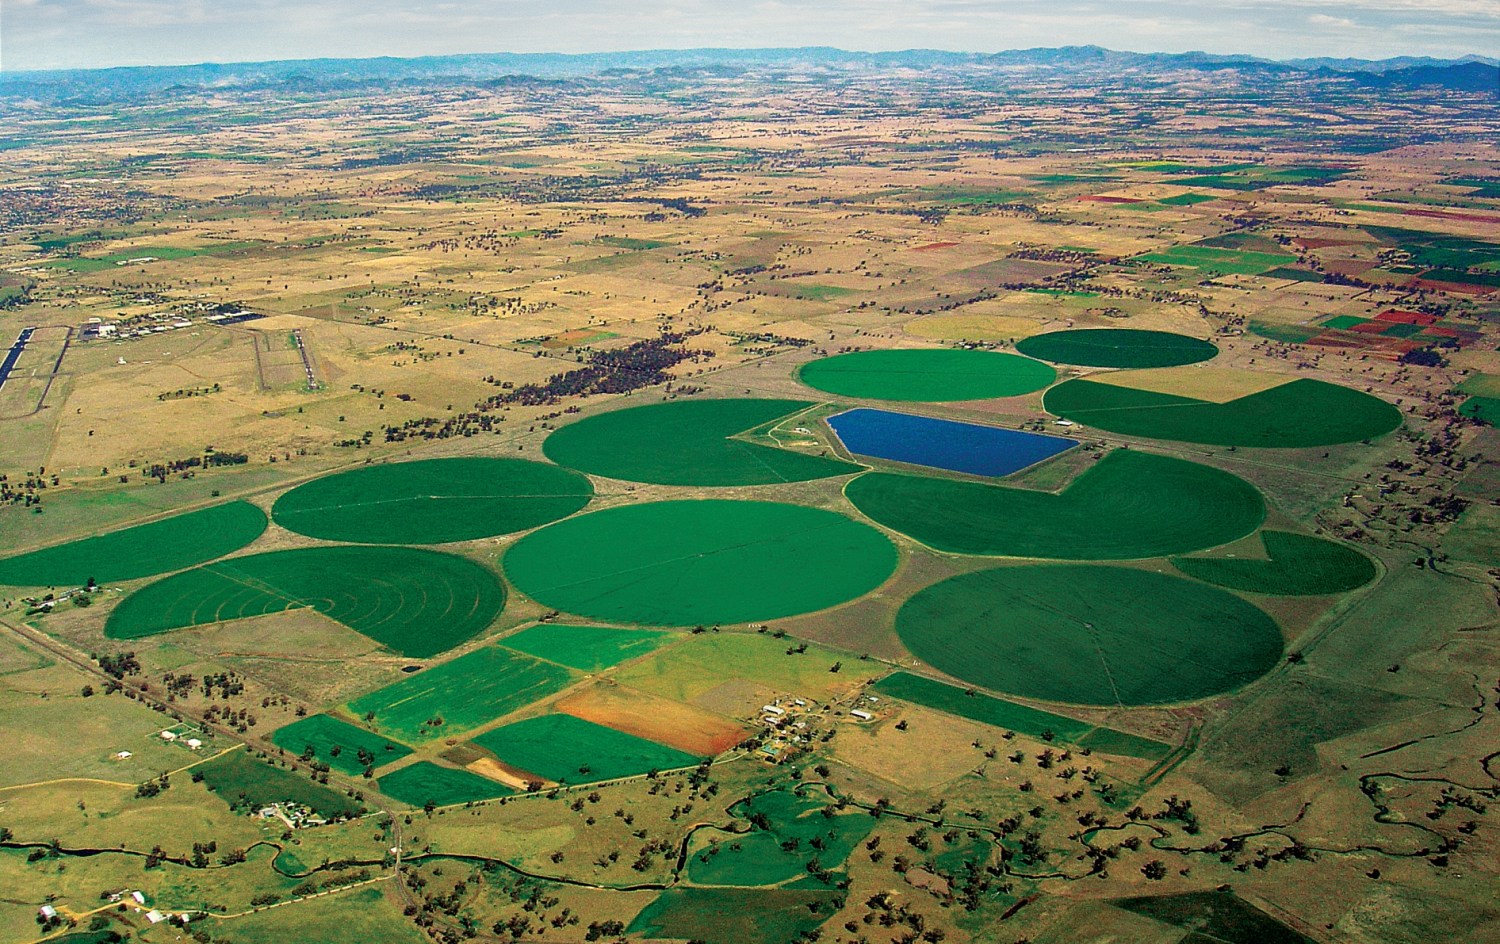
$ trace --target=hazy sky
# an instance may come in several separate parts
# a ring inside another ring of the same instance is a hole
[[[480,0],[419,2],[415,0],[0,0],[0,68],[7,70],[135,64],[161,64],[323,57],[405,56],[469,52],[573,52],[713,46],[746,47],[828,45],[867,51],[922,47],[974,51],[1092,43],[1127,50],[1240,52],[1279,58],[1324,55],[1376,58],[1404,54],[1453,56],[1500,52],[1500,0],[739,0]]]

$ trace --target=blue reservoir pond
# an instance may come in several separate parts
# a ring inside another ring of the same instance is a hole
[[[850,454],[975,475],[997,477],[1006,476],[1070,449],[1079,443],[1067,438],[870,408],[857,408],[830,417],[828,423]]]

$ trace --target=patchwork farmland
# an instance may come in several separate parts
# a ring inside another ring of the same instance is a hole
[[[1218,62],[1126,96],[1135,66],[1059,91],[1053,66],[890,67],[877,58],[853,68],[620,69],[573,76],[422,79],[375,94],[354,74],[299,91],[295,106],[236,85],[164,88],[151,99],[27,98],[0,153],[0,331],[23,344],[0,408],[0,807],[0,944],[82,940],[349,941],[1059,942],[1091,940],[1419,944],[1500,937],[1490,886],[1497,843],[1496,725],[1500,357],[1500,169],[1489,102],[1313,75],[1283,83]]]

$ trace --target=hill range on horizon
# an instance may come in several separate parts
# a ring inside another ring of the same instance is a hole
[[[1113,50],[1089,44],[976,53],[921,48],[872,52],[824,46],[795,47],[654,49],[581,53],[478,53],[409,57],[283,59],[154,66],[142,65],[0,72],[0,96],[53,95],[63,89],[72,94],[148,94],[175,88],[388,82],[486,81],[523,76],[550,79],[569,79],[609,73],[741,69],[838,70],[905,68],[924,70],[949,68],[1022,70],[1037,69],[1079,73],[1150,74],[1182,70],[1203,71],[1235,70],[1265,77],[1306,75],[1344,79],[1366,86],[1440,87],[1460,91],[1500,91],[1500,59],[1474,54],[1445,58],[1406,56],[1376,59],[1326,57],[1277,59],[1241,54],[1146,52]]]

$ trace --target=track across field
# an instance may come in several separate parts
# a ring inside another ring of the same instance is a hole
[[[853,352],[812,361],[799,369],[798,380],[809,387],[839,396],[898,401],[943,402],[1018,396],[1044,388],[1057,377],[1053,368],[1039,361],[1009,353],[960,349],[901,349]]]
[[[503,568],[515,587],[546,606],[581,616],[612,622],[670,626],[748,622],[810,612],[846,602],[879,586],[895,569],[898,553],[880,532],[834,512],[787,504],[754,501],[688,500],[625,506],[569,519],[525,536],[504,555]]]
[[[1286,532],[1267,530],[1260,535],[1268,559],[1224,558],[1172,558],[1173,565],[1183,573],[1209,583],[1242,591],[1272,595],[1319,595],[1345,592],[1367,584],[1377,576],[1375,564],[1362,553],[1345,545],[1315,537]]]
[[[380,731],[411,743],[461,734],[517,710],[533,702],[563,690],[574,681],[575,676],[563,667],[498,647],[485,647],[416,673],[386,687],[354,699],[348,706],[354,714],[364,717],[373,712],[373,726]]]
[[[1146,368],[1184,365],[1209,360],[1217,355],[1219,349],[1211,342],[1176,333],[1150,330],[1105,328],[1065,330],[1031,336],[1018,342],[1015,349],[1028,356],[1051,362],[1079,366],[1125,368]]]
[[[506,591],[495,572],[463,557],[421,549],[368,546],[344,546],[286,550],[230,559],[188,570],[146,586],[129,596],[109,615],[104,635],[116,639],[138,638],[177,629],[310,607],[404,656],[426,658],[444,651],[486,629],[503,608]]]
[[[473,739],[473,743],[493,753],[508,765],[555,782],[586,783],[642,774],[651,771],[695,766],[701,758],[647,740],[565,714],[549,714],[492,729]]]
[[[759,485],[810,480],[854,473],[863,467],[832,458],[796,452],[732,438],[815,405],[809,402],[783,399],[718,399],[673,401],[597,414],[552,432],[542,445],[545,456],[562,466],[609,478],[656,484],[703,486]]]
[[[897,614],[896,629],[904,645],[927,664],[969,683],[1029,698],[1092,705],[1150,705],[1194,700],[1237,689],[1269,671],[1282,657],[1282,636],[1275,622],[1261,610],[1228,592],[1185,579],[1152,572],[1110,566],[1069,564],[1004,567],[961,575],[930,586],[911,597]]]
[[[424,460],[369,466],[316,479],[287,492],[277,500],[271,513],[276,522],[289,530],[327,540],[388,544],[432,544],[462,541],[526,530],[566,517],[587,505],[594,492],[587,477],[550,464],[514,459],[467,457]]]
[[[1386,434],[1402,425],[1401,412],[1394,406],[1369,394],[1322,381],[1303,378],[1221,404],[1083,379],[1072,379],[1047,390],[1043,405],[1047,411],[1076,422],[1124,435],[1206,444],[1282,448],[1322,446],[1368,439]]]
[[[514,791],[502,784],[466,770],[444,767],[425,761],[418,761],[379,778],[377,782],[380,791],[393,798],[414,807],[421,807],[430,802],[438,806],[442,806],[479,801],[512,795]]]
[[[0,584],[16,586],[82,586],[91,578],[101,582],[123,581],[168,572],[218,558],[248,545],[262,534],[268,525],[264,512],[248,502],[236,501],[0,560]]]
[[[1189,461],[1130,450],[1117,450],[1100,459],[1059,494],[972,482],[888,473],[868,473],[849,482],[844,493],[860,511],[876,521],[940,551],[965,554],[1079,560],[1136,559],[1219,546],[1244,536],[1259,526],[1265,515],[1264,501],[1254,486],[1228,473]]]

